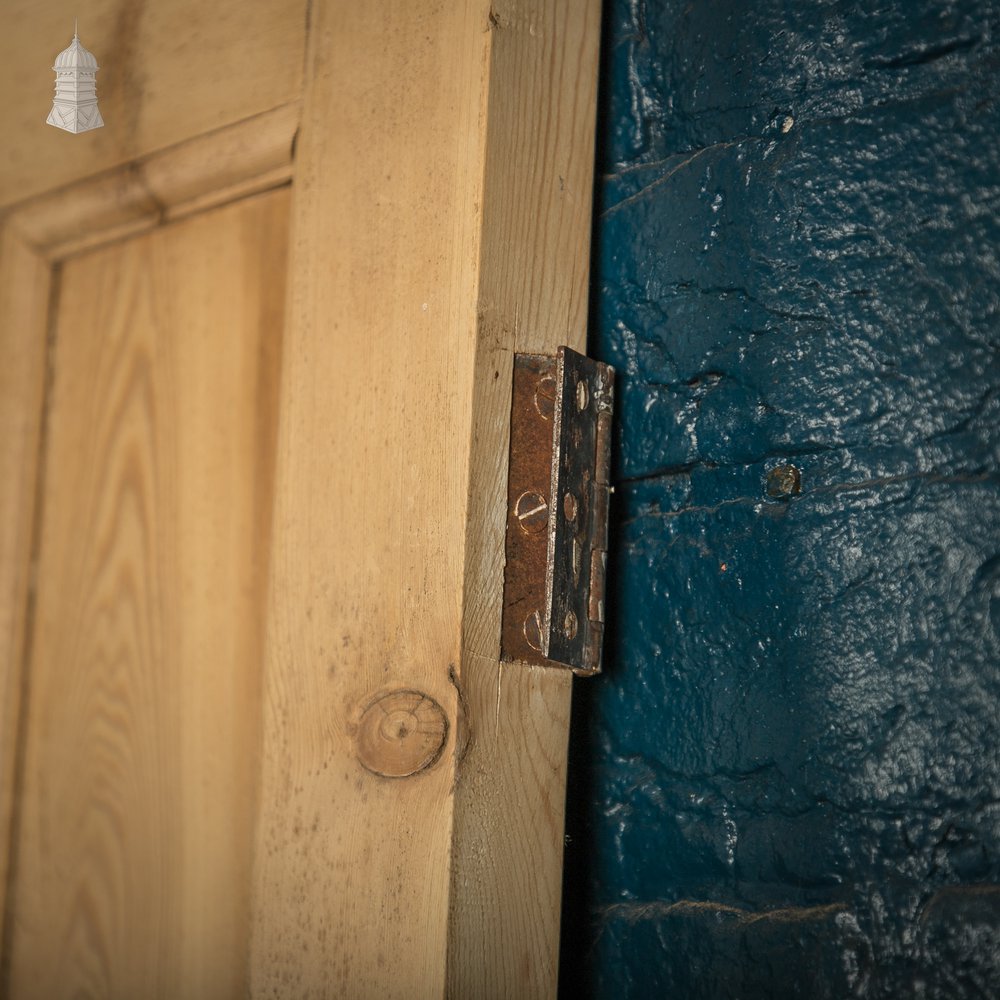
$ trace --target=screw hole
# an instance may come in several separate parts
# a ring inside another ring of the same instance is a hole
[[[585,410],[589,401],[589,394],[587,386],[583,380],[577,382],[576,393],[577,408],[581,411]]]

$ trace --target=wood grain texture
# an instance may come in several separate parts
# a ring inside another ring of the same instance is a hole
[[[498,664],[512,352],[584,344],[598,23],[596,2],[442,3],[420,0],[397,9],[315,3],[296,170],[287,361],[283,374],[266,670],[263,779],[256,865],[251,982],[253,995],[385,997],[552,996],[556,985],[569,675]],[[358,724],[367,705],[392,689],[421,690],[442,706],[452,724],[446,753],[432,766],[408,778],[382,778],[357,759]]]
[[[37,459],[41,434],[50,272],[48,264],[24,244],[8,226],[0,230],[0,943],[3,937],[12,812],[23,678],[25,630],[29,602],[31,550],[35,516]]]
[[[289,192],[280,189],[70,260],[62,266],[48,423],[45,486],[18,844],[14,872],[9,992],[12,997],[219,997],[245,994],[252,834],[259,757],[261,610],[265,589]]]
[[[307,0],[224,0],[209,5],[198,0],[92,0],[84,8],[67,0],[8,0],[3,6],[0,36],[3,100],[0,104],[0,134],[5,138],[0,158],[0,207],[40,194],[293,101],[300,96],[306,31]],[[71,41],[74,17],[79,15],[81,41],[98,59],[97,92],[105,127],[74,136],[45,124],[54,88],[53,60]]]
[[[292,172],[292,147],[299,120],[299,104],[291,103],[145,157],[115,169],[21,203],[7,211],[6,221],[30,245],[52,260],[146,231],[165,221],[177,219],[288,182]]]
[[[444,992],[451,829],[454,729],[437,763],[407,778],[389,778],[368,771],[357,757],[356,737],[363,710],[383,693],[403,688],[430,695],[454,724],[457,696],[451,680],[460,663],[461,599],[471,403],[487,40],[484,6],[418,0],[404,5],[316,3],[294,185],[290,306],[282,386],[267,654],[263,777],[256,867],[251,982],[254,996],[435,997]]]
[[[499,663],[512,352],[554,354],[560,344],[585,352],[600,13],[598,0],[514,0],[492,4],[489,95],[479,290],[464,581],[462,686],[468,715],[467,750],[457,765],[448,944],[448,995],[452,997],[553,997],[557,988],[567,745],[572,677],[567,671]]]

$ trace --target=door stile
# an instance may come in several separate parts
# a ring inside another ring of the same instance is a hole
[[[265,681],[263,782],[256,859],[251,982],[253,995],[449,996],[553,996],[556,986],[570,677],[499,660],[511,379],[514,351],[553,352],[562,343],[582,350],[585,340],[599,11],[595,2],[469,3],[416,2],[388,11],[361,5],[314,3],[294,187],[291,282],[282,388]],[[414,721],[369,737],[379,717]],[[411,741],[424,726],[428,744]]]
[[[20,718],[26,692],[32,582],[32,562],[37,540],[45,378],[51,293],[57,282],[51,263],[31,247],[13,227],[0,218],[0,434],[0,963],[6,954],[9,885],[17,786],[17,761],[20,754]]]

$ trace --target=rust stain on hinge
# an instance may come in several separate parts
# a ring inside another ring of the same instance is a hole
[[[600,672],[603,636],[609,493],[610,436],[614,369],[563,347],[555,357],[524,354],[515,355],[512,399],[505,573],[501,644],[503,659],[571,669],[584,675]]]

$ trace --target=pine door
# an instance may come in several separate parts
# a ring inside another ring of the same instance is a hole
[[[0,496],[0,994],[21,997],[553,996],[556,988],[569,675],[498,660],[512,353],[584,345],[598,19],[594,0],[434,3],[95,1],[86,12],[60,0],[7,0],[0,52],[5,99],[0,114]],[[98,58],[97,90],[105,128],[75,136],[45,125],[55,57],[78,13],[81,40]]]

